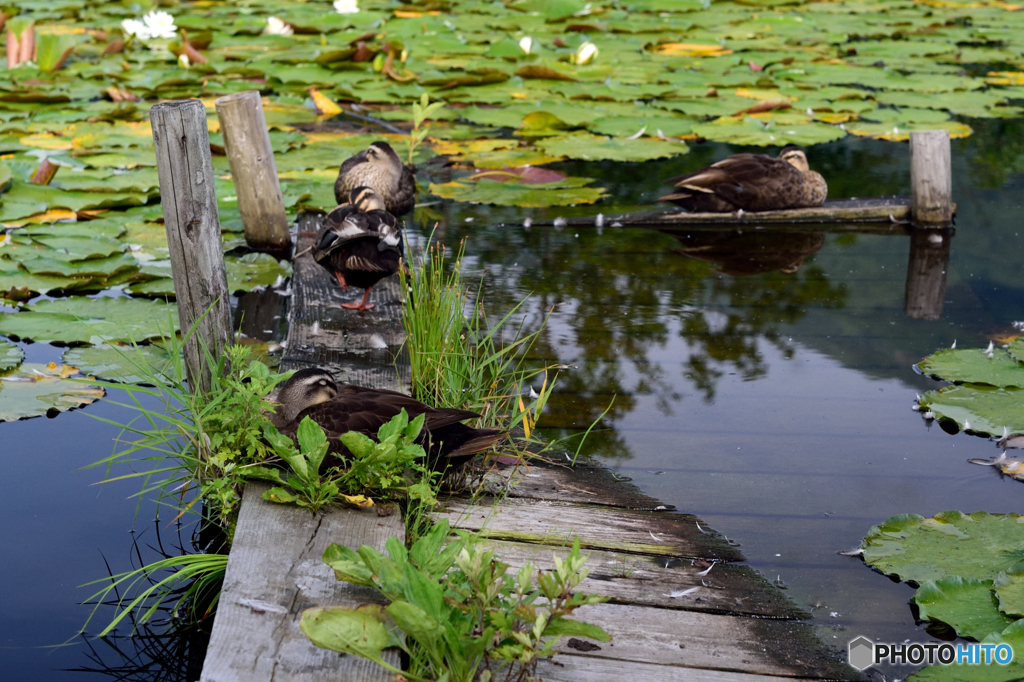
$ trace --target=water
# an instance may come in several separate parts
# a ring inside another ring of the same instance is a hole
[[[547,212],[446,205],[435,207],[444,221],[437,233],[448,245],[467,235],[467,271],[486,272],[484,298],[495,312],[531,294],[528,324],[534,325],[553,307],[549,325],[535,351],[535,357],[569,365],[540,426],[552,437],[581,432],[615,399],[602,428],[587,440],[583,452],[630,478],[647,493],[702,518],[740,544],[750,563],[771,580],[782,579],[795,602],[811,608],[824,633],[840,645],[860,634],[879,640],[928,640],[906,603],[913,590],[868,569],[860,560],[835,554],[856,546],[871,526],[899,512],[931,515],[944,510],[1020,512],[1021,484],[965,460],[997,454],[990,441],[929,427],[910,409],[916,395],[938,384],[911,371],[913,362],[956,339],[959,347],[982,346],[1024,317],[1024,248],[1020,235],[1023,123],[986,122],[968,140],[954,141],[954,191],[959,210],[949,265],[943,317],[935,322],[909,319],[902,310],[910,238],[884,235],[831,235],[820,241],[803,238],[772,246],[775,266],[801,264],[793,275],[771,270],[745,276],[722,275],[713,264],[676,253],[680,249],[708,246],[641,229],[521,228],[521,218],[594,213],[650,204],[658,195],[657,181],[740,150],[703,144],[687,157],[649,164],[561,164],[566,172],[600,178],[614,197],[600,206]],[[84,675],[63,670],[96,666],[81,639],[55,649],[75,634],[90,610],[77,604],[91,592],[76,586],[107,574],[132,568],[133,482],[91,488],[102,472],[78,468],[109,455],[118,429],[89,418],[86,413],[124,420],[127,412],[105,401],[58,418],[0,424],[0,444],[8,479],[0,502],[6,558],[0,565],[6,616],[0,626],[0,662],[11,679],[60,680]],[[904,144],[852,140],[810,149],[811,164],[827,175],[834,198],[905,193],[909,184],[908,147]],[[135,527],[145,533],[140,545],[155,544],[151,504],[142,505]],[[158,676],[159,664],[129,679],[189,679],[178,669]],[[56,360],[59,348],[27,346],[30,361]],[[728,272],[755,271],[748,258],[731,259]],[[107,647],[102,653],[108,667],[125,663]],[[699,252],[722,260],[729,246]]]

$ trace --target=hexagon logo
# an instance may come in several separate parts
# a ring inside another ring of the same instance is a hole
[[[862,671],[871,666],[874,662],[874,644],[864,636],[860,636],[849,642],[849,664],[858,671]]]

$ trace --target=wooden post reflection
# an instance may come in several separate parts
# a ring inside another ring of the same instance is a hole
[[[941,318],[943,311],[952,228],[943,229],[913,229],[910,236],[911,242],[905,293],[905,313],[913,319],[936,320]]]

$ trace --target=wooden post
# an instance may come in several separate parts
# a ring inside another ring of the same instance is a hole
[[[220,97],[215,101],[243,224],[246,242],[254,249],[290,256],[291,239],[273,154],[259,92],[248,91]]]
[[[920,225],[947,225],[951,223],[953,216],[950,143],[948,130],[933,130],[921,132],[911,132],[910,139],[912,201],[912,215],[914,223]]]
[[[213,177],[205,108],[201,102],[193,99],[156,104],[150,111],[164,218],[182,334],[196,326],[185,345],[185,360],[192,389],[210,390],[212,369],[205,361],[206,351],[217,358],[231,337],[231,321],[227,282]]]
[[[941,229],[915,230],[910,235],[911,243],[907,274],[905,294],[905,314],[913,319],[930,320],[939,320],[943,312],[952,229]]]

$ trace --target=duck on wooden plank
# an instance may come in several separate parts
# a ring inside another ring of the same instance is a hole
[[[342,307],[362,311],[372,309],[375,305],[367,303],[370,288],[380,280],[397,272],[403,257],[402,236],[395,217],[384,209],[382,198],[372,189],[358,186],[348,195],[349,202],[332,210],[323,220],[312,250],[314,260],[334,275],[344,291],[350,284],[366,288],[361,303],[343,303]]]
[[[489,450],[505,436],[504,432],[491,428],[472,428],[460,422],[479,417],[477,413],[465,410],[431,407],[405,394],[384,389],[375,389],[346,384],[338,385],[330,373],[320,368],[307,368],[294,373],[278,392],[276,409],[270,416],[272,422],[281,432],[294,440],[300,423],[307,415],[323,428],[329,440],[331,453],[342,460],[351,454],[338,438],[348,431],[356,431],[376,439],[378,429],[405,408],[411,420],[422,414],[426,414],[424,428],[417,441],[426,450],[430,467],[435,470],[443,470],[450,466],[456,468],[478,454]]]
[[[779,210],[820,206],[827,198],[827,183],[820,174],[810,169],[805,153],[798,146],[788,145],[782,149],[776,158],[758,154],[737,154],[695,172],[667,180],[665,184],[673,184],[677,191],[658,200],[672,202],[692,212],[749,212]]]
[[[371,144],[369,148],[351,157],[342,163],[334,188],[336,200],[341,204],[345,203],[351,191],[359,187],[370,187],[382,197],[387,211],[399,217],[411,211],[415,204],[416,189],[413,166],[403,164],[400,158],[391,146],[385,142],[379,141]]]

